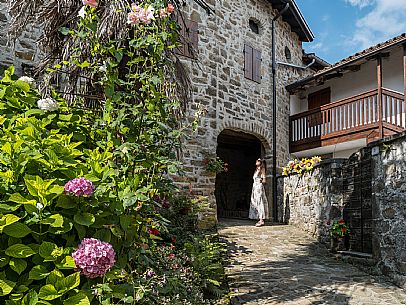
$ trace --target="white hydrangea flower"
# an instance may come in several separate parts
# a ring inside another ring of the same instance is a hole
[[[78,13],[78,16],[82,18],[85,18],[86,14],[86,8],[87,7],[83,6]]]
[[[31,88],[35,88],[35,80],[32,78],[27,76],[23,76],[18,79],[21,81],[23,81],[29,84]]]
[[[44,98],[46,99],[41,99],[37,101],[38,108],[45,111],[54,111],[58,110],[59,106],[58,102],[51,98]]]

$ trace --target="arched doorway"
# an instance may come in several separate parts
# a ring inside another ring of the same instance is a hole
[[[219,218],[247,218],[248,214],[253,180],[252,179],[255,168],[255,161],[262,156],[264,150],[261,141],[256,137],[250,134],[229,130],[224,130],[219,135],[217,141],[217,156],[221,158],[224,162],[228,163],[228,170],[217,174],[216,179],[215,193],[217,206],[217,213]]]

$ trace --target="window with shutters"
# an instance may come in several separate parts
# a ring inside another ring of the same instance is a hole
[[[260,51],[255,49],[248,45],[245,45],[244,48],[244,70],[245,78],[252,80],[258,83],[261,83],[261,64],[262,60]]]
[[[180,25],[180,38],[181,46],[176,49],[176,54],[190,58],[195,59],[197,58],[198,46],[198,23],[194,21],[186,19],[178,20],[178,24]]]

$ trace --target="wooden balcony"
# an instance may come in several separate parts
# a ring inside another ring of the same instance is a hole
[[[328,104],[318,108],[294,115],[290,117],[290,152],[292,153],[315,148],[332,145],[359,139],[365,139],[369,142],[400,132],[406,129],[406,112],[405,99],[403,95],[397,92],[383,88],[379,98],[378,89]]]

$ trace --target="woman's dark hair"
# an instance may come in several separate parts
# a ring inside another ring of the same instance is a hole
[[[261,165],[260,163],[260,169],[265,171],[263,172],[266,172],[266,161],[264,159],[258,158],[257,161],[260,161]]]

